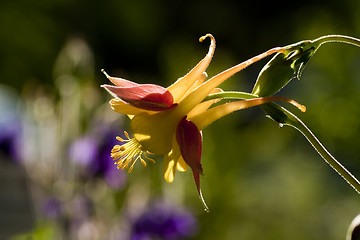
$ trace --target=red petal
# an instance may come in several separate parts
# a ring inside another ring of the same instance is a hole
[[[182,156],[185,161],[192,169],[194,171],[198,174],[202,174],[203,170],[201,164],[202,140],[202,134],[194,123],[186,119],[186,115],[178,125],[176,133],[176,139],[181,151]],[[196,179],[194,174],[194,178],[196,182]]]
[[[199,194],[200,194],[200,176],[198,172],[194,170],[192,170],[193,175],[196,186]]]
[[[203,171],[201,164],[202,140],[202,134],[194,123],[186,119],[187,116],[185,116],[178,125],[176,133],[176,139],[180,149],[183,158],[186,163],[192,168],[192,172],[199,196],[204,206],[205,211],[209,211],[201,192],[200,185],[200,175]]]
[[[139,84],[136,83],[125,79],[114,77],[109,76],[105,71],[104,69],[101,70],[109,80],[117,86],[122,87],[131,87],[139,85]]]
[[[124,101],[134,106],[139,108],[148,110],[159,111],[166,110],[177,105],[173,103],[173,97],[171,93],[167,89],[162,87],[158,85],[150,84],[137,84],[127,87],[121,87],[109,85],[102,85],[105,89],[109,91],[113,96],[119,98]]]

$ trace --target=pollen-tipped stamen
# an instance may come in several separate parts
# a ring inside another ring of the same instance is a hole
[[[120,137],[116,137],[117,140],[123,143],[122,145],[115,145],[112,150],[111,152],[111,156],[115,162],[114,164],[116,164],[118,169],[124,169],[124,170],[128,169],[129,174],[132,171],[134,166],[138,159],[139,160],[140,160],[142,164],[146,167],[146,162],[143,157],[144,157],[148,160],[153,163],[156,161],[152,159],[145,154],[151,154],[143,149],[142,145],[134,138],[130,138],[128,133],[125,130],[124,134],[126,138],[127,139],[124,139]]]

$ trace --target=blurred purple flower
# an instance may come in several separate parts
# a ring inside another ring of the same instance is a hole
[[[20,163],[22,155],[20,145],[22,138],[21,117],[17,111],[19,101],[17,96],[13,90],[5,86],[0,84],[0,157],[1,155],[9,157]]]
[[[60,217],[62,214],[62,206],[60,200],[54,197],[49,197],[45,202],[43,206],[43,211],[45,216],[49,218],[54,219]]]
[[[71,212],[73,221],[78,222],[82,222],[88,219],[89,219],[92,214],[93,210],[93,204],[90,198],[85,195],[82,194],[76,195],[71,203]]]
[[[121,189],[125,186],[126,182],[127,179],[126,174],[123,169],[117,169],[117,167],[115,166],[110,166],[105,172],[105,180],[109,186],[113,189],[117,190]]]
[[[21,158],[21,154],[19,150],[20,149],[21,133],[21,125],[19,121],[7,121],[9,122],[0,124],[0,154],[9,157],[18,162],[20,162]]]
[[[132,231],[131,240],[139,240],[158,239],[175,240],[184,239],[193,236],[196,230],[196,220],[189,212],[177,210],[171,207],[164,205],[160,204],[156,204],[149,210],[143,214],[134,222]]]
[[[95,131],[96,134],[90,134],[86,136],[80,138],[75,141],[70,145],[69,150],[69,156],[72,161],[77,164],[83,167],[86,175],[91,177],[96,176],[102,176],[110,187],[116,190],[121,189],[125,185],[126,181],[126,175],[123,170],[119,170],[114,166],[112,158],[110,156],[111,150],[116,140],[116,131],[110,127],[105,127],[100,125]]]
[[[112,149],[114,145],[117,141],[115,136],[118,136],[118,130],[111,128],[106,128],[108,129],[103,129],[104,137],[102,138],[103,140],[99,150],[98,157],[100,166],[99,167],[99,172],[102,172],[104,174],[105,180],[109,186],[113,189],[121,189],[126,183],[126,173],[122,169],[118,169],[114,164],[113,160],[110,155]]]
[[[96,163],[96,159],[98,150],[98,145],[97,141],[93,138],[89,137],[83,137],[78,139],[72,144],[71,145],[69,151],[70,158],[76,163],[82,166],[91,168],[88,170],[93,170],[91,166]]]
[[[93,203],[89,197],[83,194],[78,194],[70,201],[68,202],[70,211],[70,215],[69,217],[70,223],[69,228],[70,226],[70,231],[72,235],[77,236],[79,230],[83,224],[89,221],[92,217],[94,209]],[[73,237],[74,239],[79,239],[74,237]]]

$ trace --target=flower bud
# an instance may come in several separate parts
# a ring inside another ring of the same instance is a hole
[[[286,85],[295,77],[299,79],[304,67],[307,62],[318,49],[319,45],[310,41],[303,41],[298,43],[284,47],[283,48],[284,52],[276,54],[263,68],[260,72],[254,87],[252,93],[259,96],[270,96],[274,94],[280,90]]]

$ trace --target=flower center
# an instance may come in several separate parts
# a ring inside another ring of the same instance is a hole
[[[138,159],[139,160],[140,160],[143,165],[146,166],[146,162],[143,157],[144,157],[151,162],[155,163],[155,160],[154,160],[146,155],[151,153],[148,153],[150,152],[144,150],[141,144],[134,138],[131,139],[126,131],[124,131],[124,133],[126,137],[126,139],[122,139],[121,137],[115,137],[118,141],[122,142],[122,145],[115,145],[112,150],[111,152],[111,156],[115,162],[114,164],[116,164],[118,169],[122,169],[126,170],[128,167],[128,172],[130,173],[133,169],[134,165]]]

